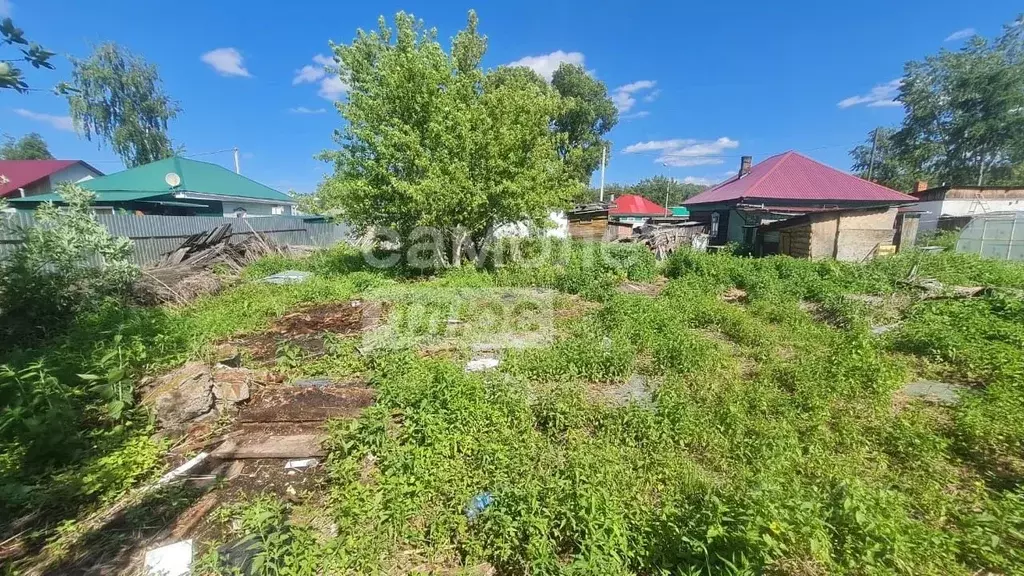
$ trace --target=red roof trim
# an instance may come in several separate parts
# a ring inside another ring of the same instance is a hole
[[[100,171],[81,160],[0,160],[0,173],[6,177],[8,183],[0,184],[0,197],[5,197],[16,193],[18,189],[26,187],[76,164],[81,164],[97,174],[103,175]]]

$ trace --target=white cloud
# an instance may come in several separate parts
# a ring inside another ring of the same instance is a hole
[[[624,149],[624,153],[632,153],[656,151],[660,153],[655,162],[671,167],[683,167],[707,165],[715,165],[724,163],[724,159],[720,156],[723,151],[737,148],[740,143],[725,136],[713,141],[700,141],[692,139],[677,139],[642,142],[631,145]]]
[[[0,17],[10,17],[13,12],[13,4],[8,0],[0,0]]]
[[[211,66],[215,71],[224,76],[230,76],[251,77],[250,72],[244,67],[242,55],[236,48],[218,48],[205,53],[201,55],[200,60],[205,63]]]
[[[506,65],[514,67],[518,66],[527,67],[533,70],[550,82],[554,73],[563,62],[583,66],[585,58],[583,54],[579,52],[566,52],[559,50],[546,55],[536,56],[527,56]]]
[[[326,99],[333,101],[338,100],[341,96],[349,91],[349,85],[338,76],[330,76],[322,79],[318,95]]]
[[[660,94],[662,90],[658,89],[657,90],[653,90],[650,94],[646,95],[643,99],[644,102],[649,103],[653,102]]]
[[[318,95],[332,101],[337,100],[350,89],[349,85],[333,70],[329,72],[327,67],[335,68],[336,63],[332,57],[318,53],[312,59],[314,64],[304,66],[297,71],[292,83],[294,85],[319,82]]]
[[[36,121],[47,123],[56,129],[66,131],[75,132],[71,116],[60,116],[43,113],[34,112],[26,109],[18,108],[13,111],[18,115]]]
[[[309,108],[301,106],[288,109],[290,113],[299,114],[321,114],[326,112],[326,108]]]
[[[838,107],[843,109],[862,104],[867,104],[868,107],[886,107],[903,106],[900,102],[894,100],[898,95],[898,91],[901,83],[901,79],[895,79],[883,84],[876,85],[867,94],[849,97],[839,102]]]
[[[951,42],[961,40],[972,37],[976,34],[976,30],[971,27],[963,29],[954,32],[944,39],[945,42]]]
[[[687,176],[682,179],[683,184],[695,184],[705,186],[709,186],[716,183],[715,181],[709,178],[701,177]]]
[[[679,148],[696,143],[698,141],[691,139],[670,139],[672,140],[650,141],[637,143],[626,147],[622,152],[626,154],[642,152],[666,150]]]
[[[638,111],[638,112],[621,115],[619,118],[622,120],[626,120],[637,119],[646,117],[651,113],[648,111]]]
[[[636,95],[641,92],[654,88],[657,82],[650,80],[640,80],[615,88],[612,92],[611,98],[620,113],[626,113],[636,104]]]
[[[326,66],[332,66],[335,64],[333,59],[327,55],[317,54],[312,59],[315,65],[306,65],[297,71],[295,76],[292,81],[293,85],[316,82],[322,79],[327,75]]]

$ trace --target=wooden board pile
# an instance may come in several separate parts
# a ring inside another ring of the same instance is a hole
[[[233,235],[230,224],[225,224],[212,229],[190,236],[175,249],[165,254],[159,262],[142,270],[140,277],[135,286],[135,298],[143,304],[187,303],[202,295],[218,292],[222,288],[224,279],[238,275],[245,266],[267,255],[282,253],[282,249],[252,228],[240,242],[231,242]]]
[[[676,224],[646,224],[630,238],[619,241],[644,243],[654,252],[657,259],[662,260],[666,258],[681,246],[696,248],[696,239],[705,234],[707,228],[702,224],[691,222]]]

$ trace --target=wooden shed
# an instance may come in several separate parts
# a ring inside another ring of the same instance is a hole
[[[882,253],[891,253],[894,249],[893,242],[896,232],[895,228],[897,208],[893,206],[822,211],[760,226],[757,232],[756,250],[759,255],[783,254],[798,258],[820,259],[829,258],[846,261],[863,261]]]

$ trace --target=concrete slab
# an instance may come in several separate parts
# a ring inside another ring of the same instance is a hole
[[[969,388],[965,386],[935,381],[921,380],[906,385],[901,391],[905,395],[912,398],[917,398],[929,402],[942,405],[954,405],[959,402],[961,393],[965,392]]]

